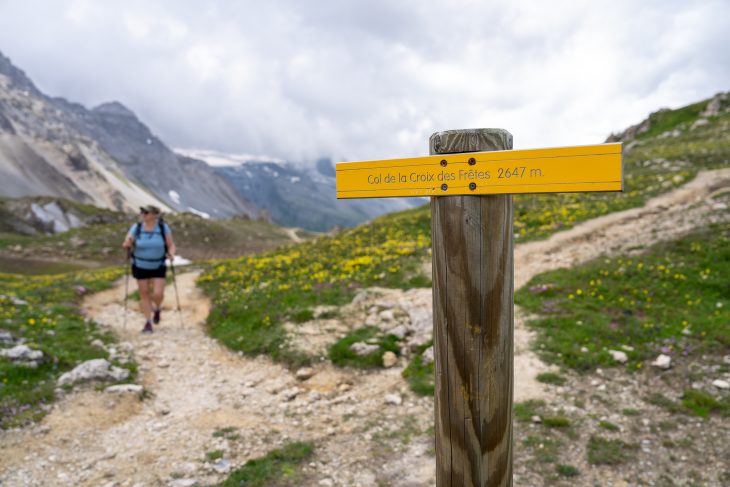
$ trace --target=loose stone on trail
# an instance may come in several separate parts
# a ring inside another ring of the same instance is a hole
[[[651,364],[653,366],[665,370],[671,368],[671,363],[672,361],[670,356],[664,354],[660,354]]]

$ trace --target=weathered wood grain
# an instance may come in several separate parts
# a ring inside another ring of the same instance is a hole
[[[512,195],[492,196],[457,196],[431,198],[432,220],[434,339],[436,386],[435,399],[437,486],[512,486],[512,476],[513,314],[513,256]],[[431,136],[430,153],[435,154],[512,149],[512,135],[497,128],[440,132]]]

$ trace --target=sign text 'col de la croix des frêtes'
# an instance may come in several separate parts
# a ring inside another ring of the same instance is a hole
[[[622,148],[620,143],[539,149],[492,151],[451,154],[399,159],[336,163],[337,199],[354,198],[498,194],[623,191]]]

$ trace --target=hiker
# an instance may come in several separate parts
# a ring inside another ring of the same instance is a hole
[[[161,317],[161,305],[164,295],[166,268],[165,259],[167,255],[172,260],[175,254],[176,248],[172,238],[172,232],[170,228],[160,217],[161,211],[157,206],[148,205],[140,208],[141,221],[132,225],[122,245],[126,249],[130,252],[133,277],[137,280],[140,298],[140,307],[146,321],[142,331],[150,334],[153,330],[152,323],[159,324]]]

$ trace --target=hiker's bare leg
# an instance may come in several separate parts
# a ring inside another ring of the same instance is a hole
[[[164,298],[165,278],[153,278],[152,281],[153,289],[152,300],[154,304],[154,309],[161,309],[161,304]]]
[[[140,308],[146,320],[151,320],[151,316],[152,312],[151,306],[150,279],[140,279],[137,280],[140,298]]]

